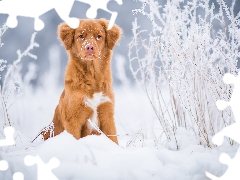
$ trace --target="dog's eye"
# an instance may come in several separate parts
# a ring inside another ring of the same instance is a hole
[[[98,35],[96,39],[98,40],[103,36],[100,35]]]
[[[79,35],[79,38],[83,39],[85,37],[83,35]]]

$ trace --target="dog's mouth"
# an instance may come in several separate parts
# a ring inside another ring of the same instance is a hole
[[[96,55],[92,54],[88,54],[84,57],[94,57]]]
[[[89,53],[85,55],[85,59],[92,60],[94,58],[96,58],[95,54]]]

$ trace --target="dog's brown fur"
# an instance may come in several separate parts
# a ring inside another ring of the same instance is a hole
[[[77,139],[92,134],[98,134],[97,131],[90,129],[87,120],[93,118],[93,109],[86,105],[86,98],[94,98],[94,94],[101,92],[105,96],[109,98],[109,101],[101,103],[97,108],[97,113],[98,125],[102,132],[108,135],[116,135],[116,130],[114,120],[114,95],[112,86],[111,63],[111,58],[112,50],[119,39],[121,34],[121,30],[118,26],[114,25],[112,29],[108,30],[107,31],[108,23],[105,19],[101,19],[97,20],[81,20],[78,29],[73,29],[64,23],[59,25],[58,30],[58,35],[68,53],[69,57],[68,65],[67,65],[65,77],[65,86],[55,111],[53,119],[54,127],[54,135],[58,135],[65,130],[71,134]],[[88,45],[95,48],[91,54],[86,49]],[[113,141],[118,144],[117,136],[110,136],[109,138]],[[49,138],[50,133],[42,133],[45,140]]]

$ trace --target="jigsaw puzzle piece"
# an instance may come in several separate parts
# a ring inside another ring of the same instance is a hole
[[[8,146],[13,145],[15,144],[14,137],[14,133],[15,131],[13,127],[9,126],[5,128],[4,131],[4,132],[6,139],[2,140],[0,140],[0,146]]]
[[[237,142],[240,143],[240,136],[238,134],[240,129],[240,125],[237,123],[235,123],[225,128],[214,136],[212,139],[213,143],[219,146],[220,145],[222,144],[224,140],[224,136],[228,137]]]
[[[9,166],[7,161],[3,160],[1,160],[0,163],[0,171],[6,171],[7,170]],[[24,180],[24,176],[21,172],[17,172],[13,174],[13,180]]]
[[[55,9],[61,19],[67,23],[70,27],[75,29],[76,28],[79,26],[79,20],[77,18],[69,17],[69,15],[70,13],[75,0],[69,0],[61,1],[61,4],[58,0],[54,0],[57,2],[54,3]]]
[[[240,113],[238,104],[240,101],[240,72],[237,77],[229,73],[225,73],[223,77],[223,82],[227,84],[233,84],[234,86],[234,90],[232,94],[231,100],[228,102],[221,101],[217,101],[217,107],[221,110],[225,109],[227,106],[231,106],[231,108],[234,114],[235,120],[235,121],[240,123]]]
[[[9,14],[9,16],[7,20],[7,26],[11,28],[14,28],[18,25],[17,16],[22,16],[34,18],[35,20],[34,24],[35,30],[40,30],[44,27],[44,23],[38,17],[53,8],[51,3],[46,4],[47,1],[45,0],[23,0],[19,1],[13,0],[4,0],[0,2],[0,13],[7,14]],[[43,2],[44,6],[42,4]]]
[[[60,161],[56,158],[55,157],[51,158],[49,162],[46,165],[39,156],[37,156],[27,155],[24,159],[24,161],[25,165],[30,166],[37,164],[38,166],[37,177],[38,175],[38,180],[44,180],[49,179],[54,180],[58,180],[58,178],[50,171],[55,168],[56,168],[60,165]]]
[[[227,79],[227,82],[235,84],[234,85],[234,90],[232,94],[231,100],[230,101],[230,105],[232,110],[234,114],[235,120],[238,123],[240,123],[240,113],[239,109],[240,95],[240,72],[237,77],[231,76],[229,77],[232,79]]]
[[[227,73],[223,75],[223,82],[227,84],[233,84],[234,86],[234,90],[232,94],[232,96],[229,102],[224,101],[222,100],[218,100],[216,103],[217,108],[220,110],[224,110],[227,106],[231,106],[232,111],[233,111],[236,123],[233,124],[225,128],[214,136],[213,138],[213,142],[218,145],[220,145],[223,143],[224,137],[225,136],[229,137],[235,141],[238,141],[236,142],[240,143],[240,137],[237,135],[239,131],[240,127],[240,113],[238,104],[240,101],[240,72],[236,78],[234,75]]]
[[[221,131],[214,136],[212,140],[214,144],[220,145],[223,143],[224,139],[225,136],[230,138],[239,143],[240,143],[239,131],[240,127],[240,113],[239,109],[238,104],[240,101],[240,72],[236,78],[233,74],[226,73],[223,77],[223,82],[226,84],[233,84],[234,86],[234,90],[232,94],[232,96],[229,102],[226,102],[222,100],[217,101],[216,104],[218,109],[220,110],[224,110],[227,106],[231,106],[231,108],[235,117],[235,119],[236,123],[230,125],[230,126],[226,127]],[[213,180],[227,180],[231,179],[232,180],[236,180],[240,179],[240,173],[239,169],[240,163],[240,151],[239,148],[234,158],[232,159],[226,154],[225,153],[221,154],[220,158],[219,159],[222,164],[227,164],[229,167],[225,174],[220,177],[220,178],[213,175],[207,172],[206,171],[206,176]]]
[[[206,171],[206,176],[213,180],[239,180],[240,178],[240,173],[239,169],[240,163],[240,151],[239,148],[234,158],[232,160],[226,153],[222,153],[219,159],[219,161],[223,164],[224,164],[228,165],[228,169],[225,174],[220,177],[217,177],[207,172]]]
[[[0,2],[0,13],[6,14],[10,14],[7,20],[7,26],[12,28],[16,27],[18,23],[17,18],[17,16],[22,16],[34,18],[34,29],[38,31],[44,28],[44,24],[42,20],[39,19],[39,16],[54,8],[62,20],[66,22],[69,26],[73,28],[77,28],[79,24],[79,21],[75,18],[70,18],[69,16],[74,0],[65,0],[60,2],[56,0],[20,0],[22,1],[16,0],[3,0],[1,1]]]
[[[109,1],[107,5],[107,8],[114,13],[112,13],[112,21],[110,20],[111,25],[110,23],[109,26],[112,27],[117,17],[118,13],[115,12],[118,12],[120,7],[121,7],[122,3],[122,1],[116,2],[118,1],[113,0],[111,1]]]
[[[0,13],[5,14],[9,14],[9,16],[6,23],[8,27],[13,28],[15,28],[16,27],[18,23],[17,18],[17,14],[13,11],[11,14],[11,3],[13,4],[14,2],[10,0],[10,1],[3,0],[1,1],[0,2]]]
[[[118,14],[117,12],[110,11],[107,7],[107,5],[109,1],[110,0],[103,0],[99,1],[93,0],[77,0],[77,1],[85,3],[90,5],[91,7],[88,9],[86,14],[87,18],[93,19],[96,18],[97,14],[97,10],[100,9],[101,9],[111,14],[111,17],[109,21],[108,30],[112,28],[114,24]],[[120,5],[122,4],[122,0],[114,0]]]
[[[38,19],[41,15],[52,9],[55,9],[61,19],[67,23],[71,28],[77,28],[79,24],[79,20],[76,18],[69,17],[72,7],[74,3],[74,0],[65,0],[60,2],[57,0],[20,0],[22,1],[14,0],[2,0],[0,3],[0,13],[9,14],[7,21],[7,26],[12,28],[16,27],[18,23],[17,16],[22,16],[34,18],[34,28],[38,31],[44,28],[44,24],[42,20]],[[76,0],[88,4],[91,6],[88,10],[86,16],[92,19],[96,18],[98,9],[101,9],[111,14],[111,17],[109,21],[108,29],[111,29],[116,19],[118,12],[110,11],[107,7],[107,5],[110,0],[103,0],[99,1],[93,0]],[[122,0],[114,0],[120,5],[122,4]]]

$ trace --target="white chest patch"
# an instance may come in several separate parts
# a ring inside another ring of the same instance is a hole
[[[85,105],[89,107],[93,110],[93,114],[91,118],[91,121],[97,125],[98,127],[98,120],[97,115],[98,117],[97,108],[98,106],[103,103],[107,102],[111,102],[111,99],[109,97],[105,96],[103,96],[102,92],[98,92],[100,93],[95,93],[93,96],[93,98],[90,98],[86,97],[84,101]],[[90,130],[92,131],[93,128],[92,127],[89,123],[88,125]]]

